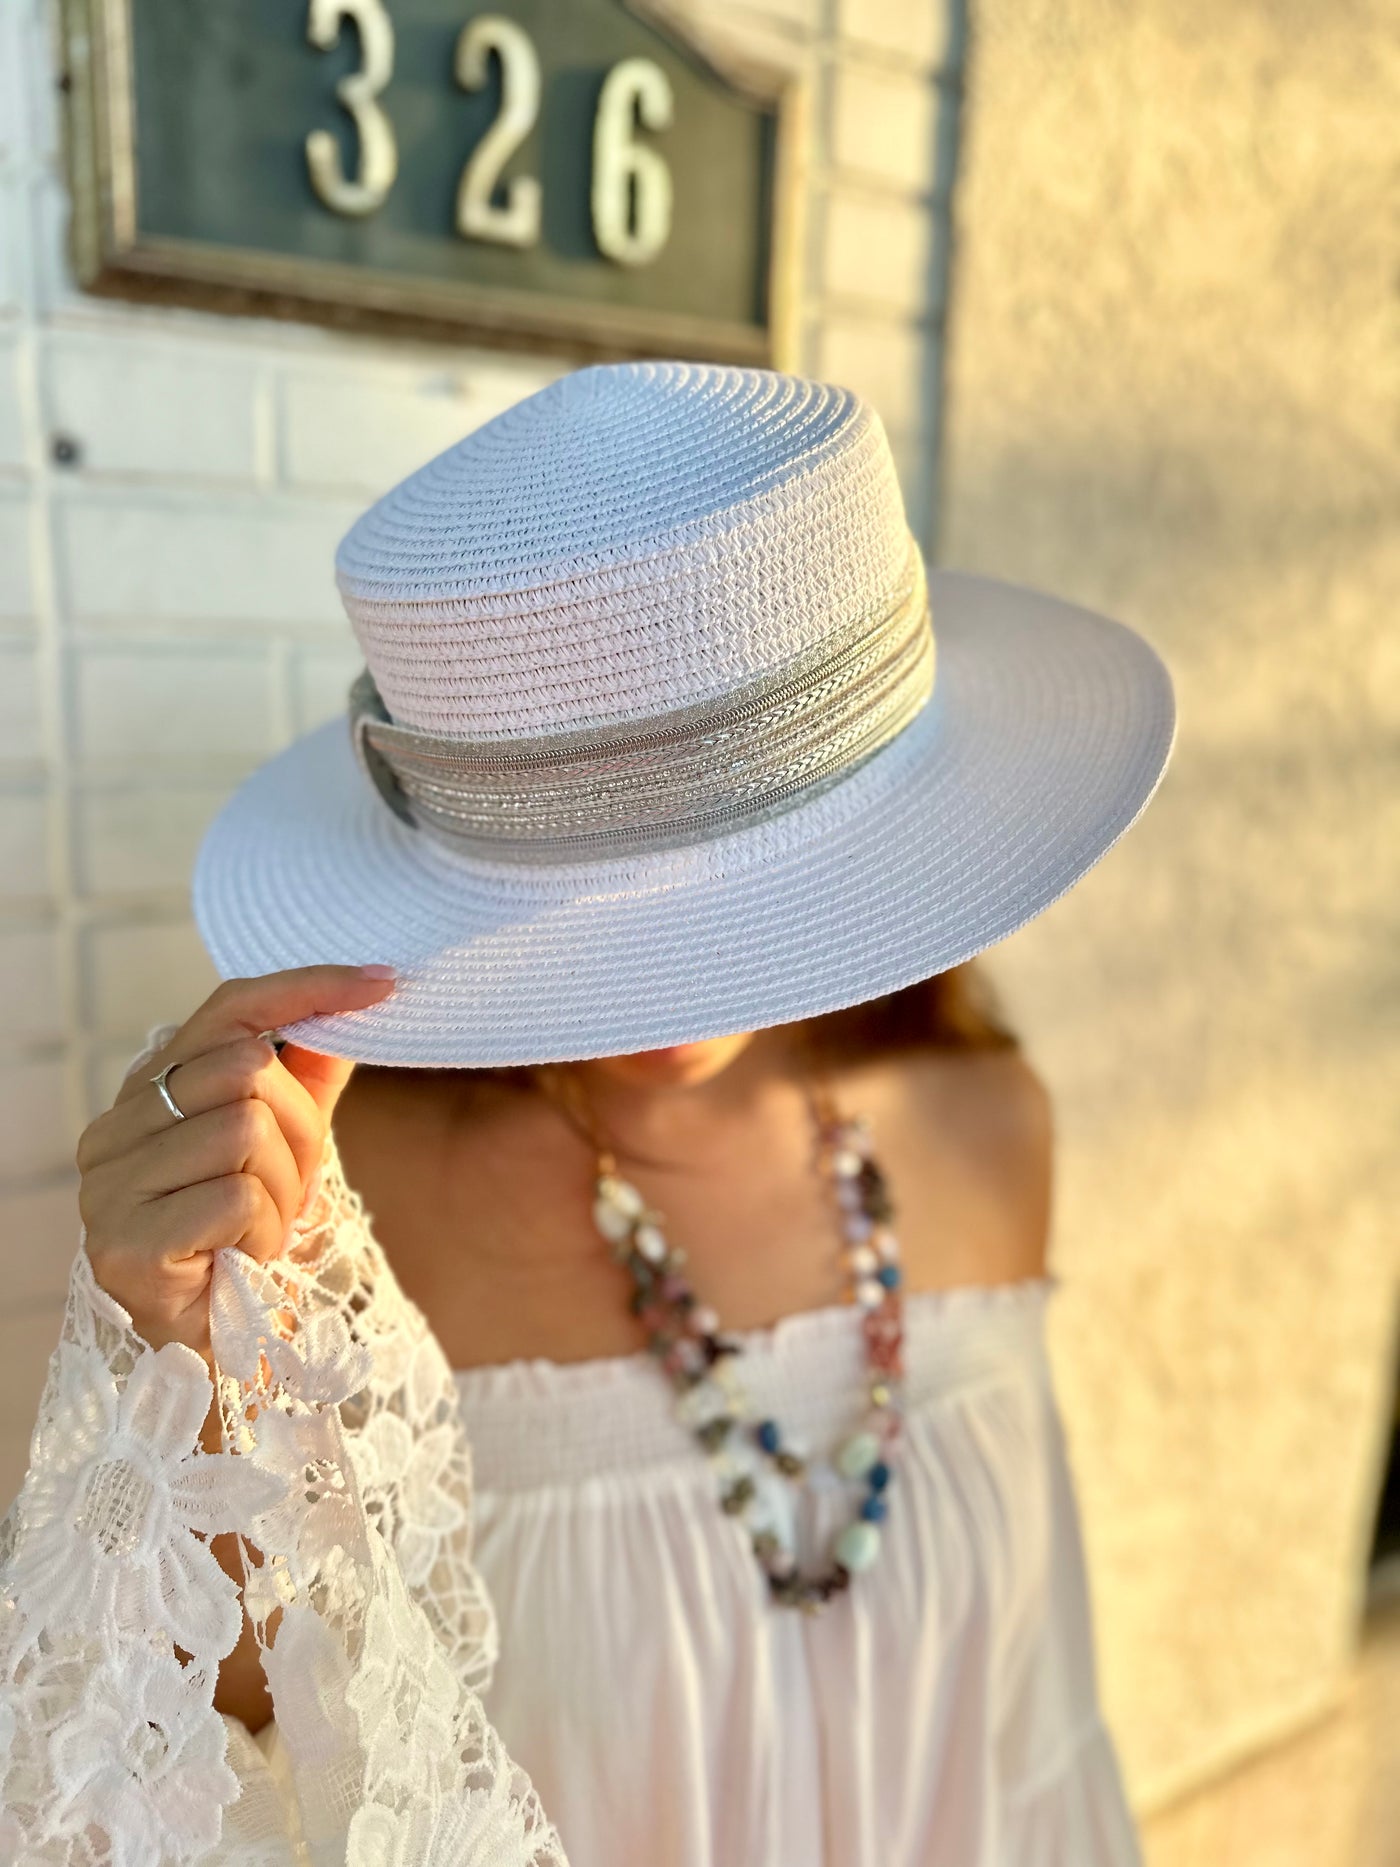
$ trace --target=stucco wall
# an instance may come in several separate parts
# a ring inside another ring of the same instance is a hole
[[[1144,822],[1073,895],[1000,951],[993,967],[1057,1097],[1062,1138],[1056,1254],[1066,1282],[1055,1343],[1087,1513],[1108,1702],[1138,1799],[1150,1803],[1327,1701],[1353,1636],[1397,1311],[1400,890],[1400,628],[1400,326],[1395,299],[1400,56],[1395,6],[1267,0],[984,0],[974,7],[954,247],[941,558],[1048,588],[1134,622],[1161,648],[1178,679],[1182,728],[1174,768]]]

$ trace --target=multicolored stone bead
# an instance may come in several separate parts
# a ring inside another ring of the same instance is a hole
[[[877,1558],[880,1550],[880,1532],[875,1525],[862,1519],[849,1524],[837,1538],[834,1551],[836,1560],[852,1574],[859,1574],[869,1568]]]

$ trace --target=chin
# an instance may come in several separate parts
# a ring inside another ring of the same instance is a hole
[[[633,1085],[659,1088],[696,1086],[719,1074],[750,1043],[750,1034],[741,1034],[596,1060],[595,1067]]]

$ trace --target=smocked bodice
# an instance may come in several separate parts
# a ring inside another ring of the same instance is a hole
[[[907,1299],[906,1413],[880,1562],[816,1617],[772,1606],[742,1529],[719,1510],[714,1474],[675,1412],[669,1386],[648,1354],[565,1366],[531,1360],[457,1376],[476,1472],[477,1558],[499,1614],[502,1657],[486,1701],[492,1719],[550,1807],[575,1867],[1059,1867],[1128,1867],[1138,1856],[1111,1746],[1100,1722],[1079,1529],[1045,1351],[1045,1281],[915,1296]],[[740,1381],[751,1403],[812,1455],[824,1480],[799,1493],[775,1483],[772,1498],[804,1563],[816,1567],[850,1512],[850,1490],[823,1462],[857,1415],[865,1377],[858,1313],[841,1308],[803,1314],[741,1337]]]

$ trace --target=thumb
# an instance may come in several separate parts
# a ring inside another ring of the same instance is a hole
[[[311,1095],[323,1117],[329,1119],[356,1066],[352,1061],[325,1055],[286,1041],[280,1050],[280,1061]]]

